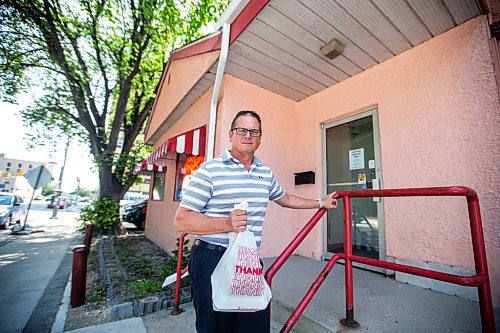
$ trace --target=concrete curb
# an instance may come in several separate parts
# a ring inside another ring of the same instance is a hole
[[[114,305],[113,304],[111,312],[111,320],[113,321],[133,317],[150,315],[155,312],[173,308],[174,304],[174,299],[167,299],[166,296],[151,296],[143,299]],[[181,289],[180,305],[191,302],[191,297],[189,287]]]
[[[51,331],[51,333],[60,333],[64,331],[64,328],[68,310],[70,305],[71,285],[72,277],[71,272],[64,291],[63,297]]]
[[[149,333],[145,326],[143,322],[142,318],[130,318],[121,321],[111,322],[103,324],[91,326],[86,327],[66,332],[71,333],[106,333],[110,332],[133,333]]]

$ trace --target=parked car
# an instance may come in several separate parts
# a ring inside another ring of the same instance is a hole
[[[18,195],[7,193],[0,193],[0,228],[5,229],[14,222],[20,223],[24,218],[26,213],[25,208],[23,204],[23,199]]]
[[[64,209],[72,205],[72,199],[68,198],[60,198],[58,208],[60,209]],[[49,204],[48,203],[47,208],[54,208],[54,206],[56,198],[54,196],[53,198]]]
[[[133,192],[129,191],[127,192],[126,192],[122,199],[120,201],[120,207],[124,207],[128,204],[132,204],[141,202],[145,200],[147,200],[148,196],[143,194],[139,192]]]
[[[147,206],[148,200],[144,200],[138,202],[125,205],[122,216],[122,220],[128,222],[135,224],[138,229],[143,230],[147,212]]]

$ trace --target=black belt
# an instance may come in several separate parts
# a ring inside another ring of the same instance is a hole
[[[193,246],[197,246],[203,248],[220,252],[224,252],[226,249],[226,247],[220,245],[216,245],[211,243],[209,243],[200,239],[196,239],[193,244]]]

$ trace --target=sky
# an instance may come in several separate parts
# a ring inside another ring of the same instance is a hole
[[[64,159],[64,154],[66,142],[58,142],[56,151],[51,153],[51,148],[44,146],[36,146],[35,148],[28,150],[28,143],[25,136],[31,129],[25,127],[19,112],[30,103],[30,97],[26,95],[18,97],[18,105],[0,102],[0,131],[1,135],[0,144],[0,153],[4,153],[7,158],[19,159],[40,162],[46,162],[53,161],[57,163],[56,170],[56,174],[53,175],[54,179],[58,180]],[[92,156],[86,146],[80,144],[75,140],[70,142],[66,164],[63,175],[62,188],[63,192],[72,192],[77,189],[78,184],[77,177],[80,177],[80,187],[95,190],[98,186],[98,174],[95,166],[92,161]]]

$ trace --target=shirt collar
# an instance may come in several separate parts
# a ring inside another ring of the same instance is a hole
[[[223,154],[222,157],[224,162],[231,160],[235,161],[233,162],[241,163],[237,158],[233,157],[229,149],[226,149]],[[261,164],[261,162],[258,158],[258,157],[254,155],[253,158],[252,165],[257,165]]]

